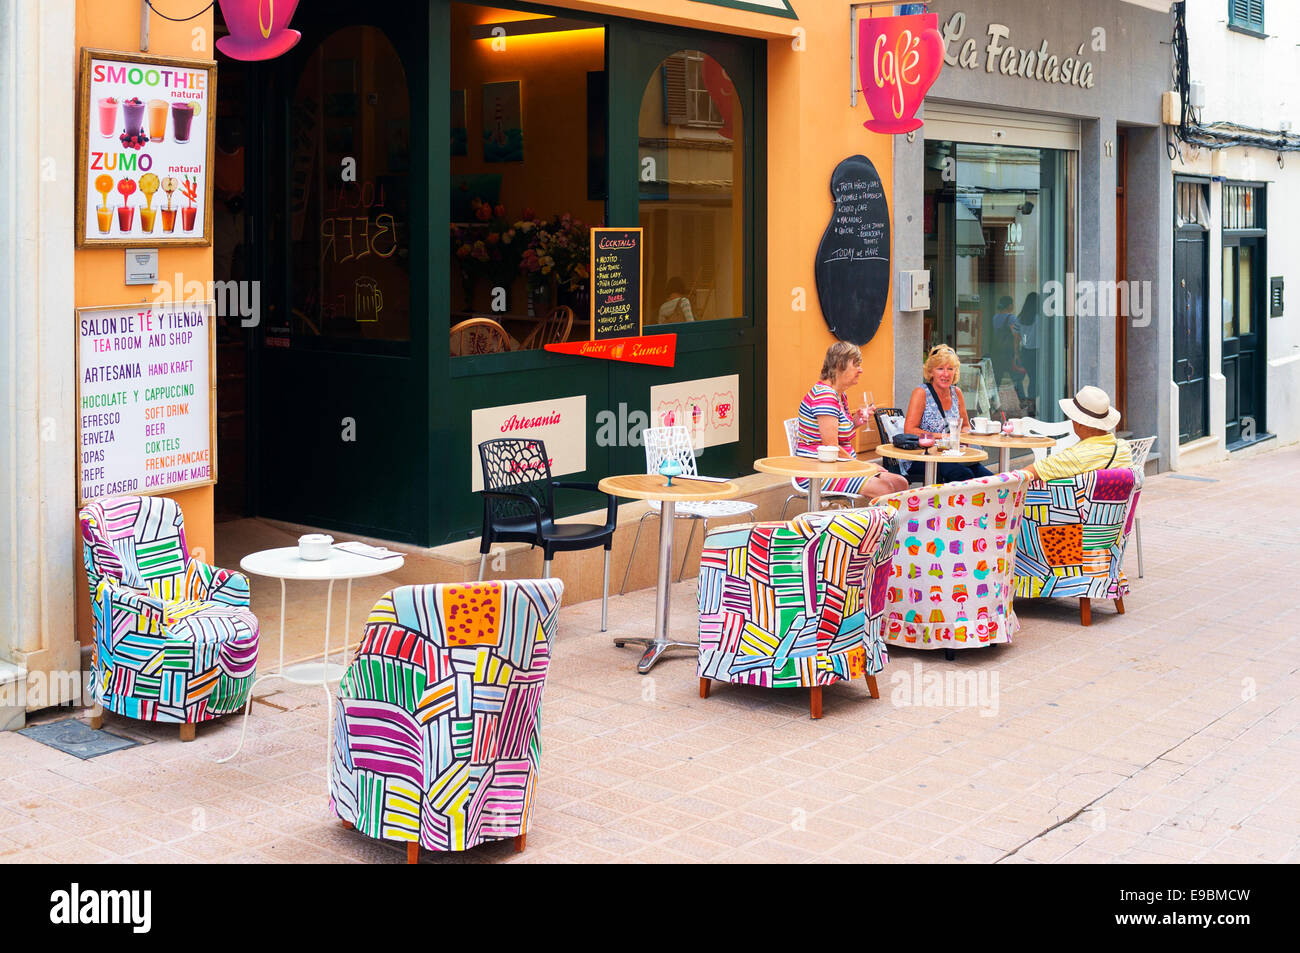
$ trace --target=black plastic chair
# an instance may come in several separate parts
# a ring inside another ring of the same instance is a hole
[[[479,443],[479,450],[483,480],[484,517],[480,548],[481,556],[478,578],[482,581],[492,544],[499,542],[525,542],[544,549],[544,577],[550,578],[552,560],[556,552],[584,550],[600,546],[605,548],[601,630],[606,632],[610,556],[617,519],[617,498],[606,493],[607,517],[604,525],[577,523],[556,523],[554,517],[554,489],[569,489],[600,492],[596,484],[553,480],[544,441],[529,439],[499,438]]]

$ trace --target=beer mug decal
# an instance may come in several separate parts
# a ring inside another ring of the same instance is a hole
[[[355,319],[358,323],[375,322],[379,321],[379,313],[383,307],[383,295],[375,279],[363,275],[354,282],[355,303],[354,308]]]

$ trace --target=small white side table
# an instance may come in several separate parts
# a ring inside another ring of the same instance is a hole
[[[332,548],[328,559],[312,561],[302,559],[296,546],[259,551],[245,556],[239,564],[245,573],[279,579],[281,592],[280,610],[279,663],[277,671],[258,676],[249,691],[239,745],[232,754],[217,761],[223,763],[234,758],[242,748],[254,690],[264,679],[283,678],[297,684],[319,684],[329,696],[329,684],[341,680],[346,667],[329,661],[333,586],[335,581],[348,580],[343,651],[346,656],[350,623],[352,579],[383,575],[400,569],[404,564],[404,556],[396,553],[385,559],[372,558]],[[284,665],[284,646],[286,585],[287,580],[328,582],[324,637],[324,653],[321,661],[295,664],[286,669]],[[332,713],[327,713],[327,732],[332,728]]]

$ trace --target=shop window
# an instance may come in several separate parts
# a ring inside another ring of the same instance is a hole
[[[1258,212],[1262,205],[1260,188],[1250,186],[1224,184],[1222,198],[1223,214],[1223,228],[1232,230],[1259,229],[1264,227],[1263,217]]]
[[[351,26],[329,35],[311,55],[299,79],[291,107],[290,162],[291,333],[301,339],[322,338],[406,342],[410,339],[409,183],[411,165],[409,97],[405,73],[395,49],[381,30],[371,26]]]
[[[961,383],[970,413],[1062,419],[1056,400],[1073,392],[1074,309],[1065,307],[1066,276],[1073,268],[1073,209],[1074,153],[1060,150],[949,142],[926,142],[924,215],[925,261],[933,277],[932,304],[925,317],[926,346],[944,342],[955,348],[962,363]],[[920,383],[920,366],[899,371],[907,385]]]
[[[450,49],[451,94],[451,312],[448,327],[452,358],[539,348],[546,341],[589,338],[589,231],[604,219],[605,113],[604,30],[598,23],[452,2]]]
[[[1228,0],[1229,12],[1229,26],[1236,30],[1264,36],[1264,0]]]
[[[645,325],[679,324],[740,316],[744,313],[744,256],[745,210],[744,117],[739,95],[725,69],[712,57],[699,51],[683,50],[664,58],[646,86],[639,115],[639,223],[645,230],[644,276],[646,296]]]
[[[1203,184],[1195,182],[1178,182],[1176,196],[1176,223],[1179,228],[1193,226],[1205,229],[1210,228],[1210,219],[1207,190]]]

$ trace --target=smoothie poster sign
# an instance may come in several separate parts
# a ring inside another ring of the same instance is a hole
[[[210,218],[215,66],[210,62],[83,50],[77,234],[78,244],[210,244]]]
[[[122,494],[139,495],[170,493],[182,488],[215,483],[214,439],[213,303],[196,301],[161,305],[139,304],[77,310],[77,328],[79,347],[77,413],[79,487],[81,501]]]

